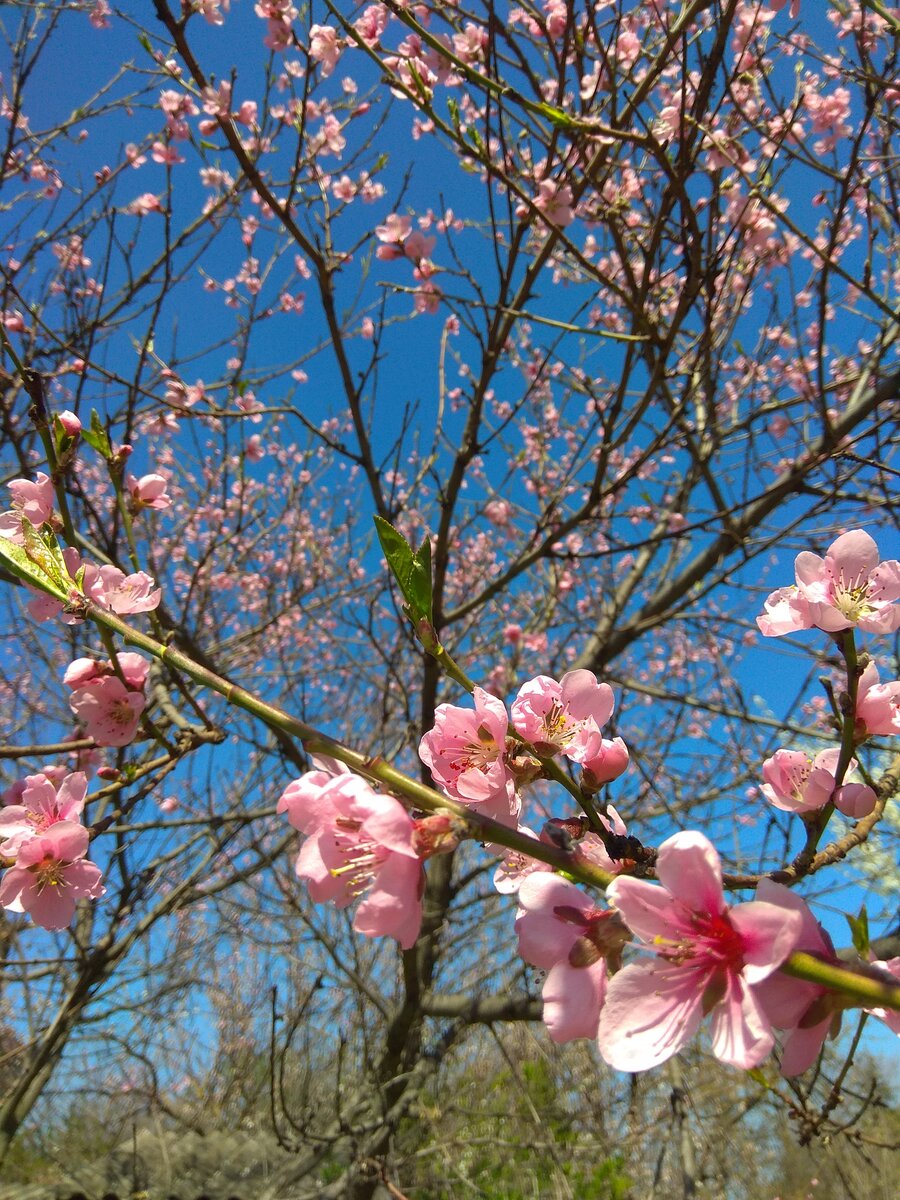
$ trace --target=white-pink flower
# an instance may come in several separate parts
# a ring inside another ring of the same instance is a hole
[[[514,780],[506,760],[506,738],[508,727],[508,716],[503,702],[477,686],[473,691],[474,710],[446,704],[439,705],[435,712],[435,725],[420,741],[419,756],[431,772],[437,786],[448,795],[466,803],[480,806],[481,811],[509,824],[518,811]]]
[[[307,835],[296,863],[296,873],[306,879],[314,903],[330,901],[342,909],[361,898],[352,927],[366,936],[393,936],[405,950],[415,943],[421,922],[421,897],[424,879],[421,861],[414,847],[414,821],[395,798],[377,792],[363,779],[330,760],[320,760],[329,769],[310,772],[289,784],[278,802],[278,812],[287,812],[290,823]]]
[[[16,864],[6,872],[0,885],[0,905],[12,911],[28,912],[37,924],[48,930],[61,930],[71,922],[77,900],[83,897],[96,898],[104,893],[101,870],[94,864],[85,859],[90,835],[85,827],[72,821],[60,821],[19,847]]]
[[[542,990],[543,1007],[542,1018],[553,1041],[561,1043],[577,1038],[595,1038],[607,984],[607,961],[611,956],[615,966],[621,957],[621,950],[630,935],[614,910],[596,907],[593,901],[572,883],[545,870],[524,878],[518,892],[519,911],[515,923],[520,955],[528,962],[548,971]]]
[[[832,800],[837,808],[846,815],[856,819],[866,816],[873,810],[877,801],[876,794],[869,786],[857,783],[845,783],[838,788],[835,776],[841,751],[837,747],[820,751],[814,758],[802,752],[780,749],[762,765],[765,782],[760,788],[770,803],[783,811],[798,813],[817,811]],[[847,765],[847,772],[855,770],[858,764],[854,758]]]
[[[565,674],[559,682],[545,676],[538,676],[522,686],[512,707],[512,721],[518,733],[533,745],[539,754],[549,756],[561,753],[581,763],[588,752],[596,757],[597,747],[596,736],[613,713],[614,696],[609,684],[600,684],[593,673],[587,670],[576,670]]]
[[[754,901],[729,908],[724,901],[720,860],[713,846],[701,833],[683,831],[661,845],[656,867],[661,887],[630,877],[618,877],[606,893],[628,926],[656,956],[653,961],[626,966],[609,982],[599,1024],[598,1043],[603,1058],[616,1069],[635,1072],[657,1066],[681,1050],[698,1029],[704,1015],[712,1015],[712,1051],[720,1061],[746,1069],[758,1065],[772,1049],[774,1039],[770,1024],[752,988],[780,966],[796,946],[802,925],[800,914],[773,903]]]
[[[852,530],[838,537],[829,548],[824,559],[812,552],[802,552],[795,560],[796,586],[772,592],[765,604],[765,613],[756,620],[764,636],[776,636],[814,626],[828,632],[838,632],[855,627],[874,633],[890,633],[900,628],[900,608],[895,603],[900,597],[900,562],[894,560],[880,561],[876,542],[864,530]]]
[[[127,745],[134,739],[146,701],[142,690],[130,688],[115,675],[100,675],[83,683],[73,691],[69,702],[72,710],[84,727],[85,735],[94,739],[97,745],[115,747]]]
[[[19,803],[7,805],[0,809],[0,854],[6,857],[15,857],[19,848],[25,841],[44,832],[51,826],[64,820],[78,823],[85,804],[87,778],[83,772],[66,774],[57,787],[44,773],[26,776]]]
[[[155,587],[155,581],[142,570],[126,576],[120,569],[105,563],[98,569],[102,584],[104,605],[119,615],[123,615],[149,611],[158,607],[161,596],[161,589]]]
[[[38,527],[50,520],[53,512],[55,497],[52,481],[45,473],[39,471],[34,482],[24,478],[14,479],[7,485],[12,495],[12,509],[0,514],[0,535],[19,545],[24,544],[24,536],[22,532],[22,517],[26,518],[33,526]]]

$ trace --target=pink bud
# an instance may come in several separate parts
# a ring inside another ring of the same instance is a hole
[[[853,819],[860,819],[869,815],[875,808],[878,799],[872,788],[861,784],[850,783],[843,786],[836,791],[834,798],[835,806],[845,815]]]
[[[66,434],[73,438],[78,436],[82,428],[82,424],[77,416],[69,410],[65,410],[57,416],[59,421]]]

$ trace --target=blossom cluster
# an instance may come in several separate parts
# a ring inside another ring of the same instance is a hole
[[[116,667],[109,661],[101,662],[86,658],[76,659],[66,670],[63,681],[71,691],[69,703],[87,737],[91,737],[98,746],[119,747],[129,744],[134,739],[140,719],[146,705],[144,690],[149,670],[149,662],[136,653],[122,652],[116,656]]]
[[[509,710],[502,699],[477,686],[472,691],[473,707],[441,704],[418,749],[437,789],[450,799],[537,842],[567,846],[573,866],[592,864],[614,876],[601,905],[539,858],[507,850],[494,878],[497,890],[517,896],[516,931],[521,958],[543,971],[543,1018],[553,1041],[595,1037],[602,1057],[617,1070],[638,1071],[659,1065],[683,1048],[709,1016],[713,1052],[720,1061],[742,1068],[757,1067],[781,1042],[783,1073],[798,1074],[813,1063],[826,1037],[838,1029],[842,1009],[855,1003],[819,984],[800,982],[779,970],[797,950],[839,966],[832,944],[801,897],[764,877],[750,902],[726,904],[720,858],[702,832],[679,832],[660,845],[649,880],[637,843],[612,805],[594,805],[598,791],[626,771],[630,755],[622,738],[603,736],[615,707],[612,689],[587,670],[572,670],[558,681],[541,675],[522,685]],[[406,949],[416,940],[421,912],[422,858],[441,847],[420,828],[439,816],[416,821],[394,800],[332,761],[288,786],[278,806],[307,837],[297,861],[297,873],[308,880],[312,897],[346,906],[361,898],[353,926],[362,933],[394,935]],[[900,563],[878,561],[877,546],[862,530],[838,537],[824,560],[806,553],[797,559],[797,587],[772,593],[758,624],[771,636],[816,626],[834,635],[855,627],[883,633],[900,627]],[[762,767],[761,795],[774,807],[805,818],[831,805],[854,820],[868,815],[878,803],[873,787],[845,779],[859,764],[842,746],[816,753],[779,749]],[[853,745],[875,735],[900,732],[900,682],[880,684],[875,664],[867,661],[851,673]],[[555,758],[567,759],[587,816],[550,819],[539,837],[523,823],[523,793],[536,778],[559,778]],[[866,964],[870,975],[891,982],[900,977],[900,959]],[[898,1014],[871,1009],[894,1029],[900,1033]],[[651,956],[625,963],[629,946]]]
[[[85,773],[77,772],[59,778],[42,773],[26,777],[16,801],[0,809],[0,857],[10,863],[0,882],[0,905],[13,912],[27,912],[38,925],[49,930],[63,929],[71,922],[77,901],[82,898],[96,899],[104,894],[101,869],[86,858],[90,836],[81,819],[86,797],[87,779]]]
[[[127,574],[112,564],[95,565],[84,561],[76,548],[69,546],[61,551],[59,569],[67,578],[68,600],[64,602],[45,592],[27,585],[32,597],[27,606],[32,618],[41,621],[49,620],[61,614],[65,623],[74,624],[83,620],[82,606],[85,599],[120,616],[151,611],[159,606],[161,592],[151,577],[142,571]],[[0,515],[0,537],[19,547],[28,546],[28,532],[45,529],[53,535],[61,525],[54,509],[55,497],[53,482],[44,472],[38,472],[34,481],[22,478],[13,480],[7,485],[12,495],[12,507]],[[133,513],[145,508],[164,508],[170,503],[163,477],[152,473],[139,479],[128,476],[128,487]],[[82,425],[74,415],[66,413],[59,420],[67,439],[75,438]]]

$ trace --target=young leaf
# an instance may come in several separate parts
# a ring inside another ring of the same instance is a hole
[[[96,410],[92,410],[90,428],[83,427],[81,433],[82,439],[104,458],[109,460],[112,452],[108,436]]]
[[[431,545],[430,540],[426,535],[419,549],[413,557],[409,583],[409,593],[408,600],[417,617],[426,617],[430,623],[432,616],[432,588]]]
[[[845,914],[850,928],[853,946],[862,960],[868,960],[870,947],[867,911],[864,904],[857,917]]]
[[[44,564],[36,561],[37,543],[32,540],[31,551],[5,538],[0,535],[0,564],[14,576],[64,602],[67,598],[67,588],[58,575],[58,564],[50,564],[54,574],[49,574],[44,568]],[[33,539],[40,540],[36,531],[29,525]],[[23,524],[27,523],[23,517]],[[45,546],[44,551],[49,554]]]
[[[375,516],[374,521],[381,546],[388,565],[395,577],[405,599],[409,602],[408,586],[412,570],[413,552],[406,540],[392,525],[379,516]]]

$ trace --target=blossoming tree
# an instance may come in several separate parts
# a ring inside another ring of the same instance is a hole
[[[813,1066],[844,1012],[899,1027],[898,946],[870,940],[857,893],[883,843],[899,769],[900,687],[890,654],[900,618],[893,420],[897,399],[896,10],[873,0],[824,5],[825,14],[762,0],[418,5],[154,0],[152,25],[101,1],[69,10],[11,6],[3,86],[2,413],[7,497],[0,528],[5,603],[3,876],[10,1024],[22,1036],[0,1122],[7,1149],[56,1070],[110,1068],[84,1032],[103,1023],[113,1043],[122,996],[150,1041],[124,1040],[136,1063],[167,1062],[159,1012],[194,989],[200,943],[217,964],[254,942],[291,1027],[318,1031],[317,1060],[334,1073],[334,1108],[313,1105],[290,1135],[309,1194],[363,1197],[404,1171],[391,1152],[398,1131],[450,1058],[487,1026],[542,1018],[554,1042],[593,1039],[598,1071],[666,1068],[703,1028],[720,1062],[761,1073],[813,1132],[829,1129],[845,1067],[823,1103],[815,1084],[779,1084]],[[842,957],[803,892],[812,885],[851,912],[855,951]],[[338,1174],[326,1193],[317,1174],[326,1152]],[[86,69],[73,81],[62,64],[78,50]]]

